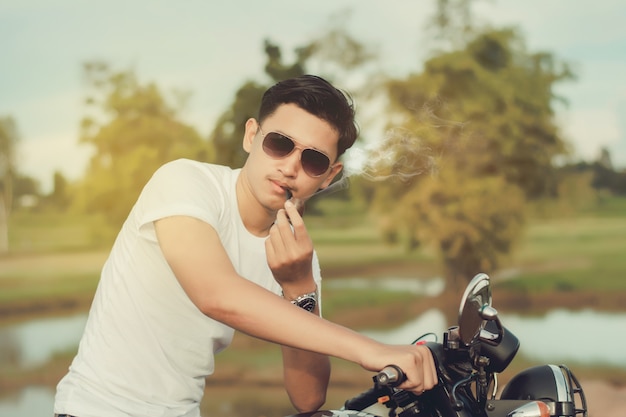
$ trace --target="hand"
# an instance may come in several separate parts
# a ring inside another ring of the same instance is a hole
[[[285,201],[285,208],[278,211],[275,223],[270,229],[269,236],[265,243],[268,264],[276,280],[281,286],[287,298],[294,298],[302,293],[312,291],[314,287],[312,270],[313,244],[303,220],[294,204],[290,201]]]
[[[415,345],[399,346],[395,346],[383,345],[384,352],[375,357],[376,364],[372,363],[367,363],[362,366],[366,369],[378,372],[384,367],[388,365],[396,365],[404,372],[406,379],[398,388],[413,392],[418,395],[432,388],[437,384],[438,380],[434,359],[431,352],[427,347]],[[386,362],[385,366],[380,364]]]

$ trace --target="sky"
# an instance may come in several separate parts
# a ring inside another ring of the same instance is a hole
[[[182,118],[206,137],[216,119],[231,101],[235,91],[246,80],[265,81],[263,41],[269,38],[287,52],[314,39],[327,29],[333,16],[350,10],[345,29],[361,42],[374,46],[380,57],[379,66],[391,75],[402,76],[418,69],[425,58],[424,23],[434,10],[434,0],[320,0],[310,3],[287,0],[238,0],[226,1],[192,0],[171,1],[161,0],[0,0],[0,116],[10,116],[16,121],[19,132],[18,165],[20,172],[38,180],[44,192],[50,191],[53,174],[58,171],[71,180],[82,176],[92,149],[78,143],[79,122],[86,112],[82,101],[86,90],[81,77],[81,64],[91,60],[104,60],[117,70],[133,69],[141,82],[154,82],[163,90],[183,89],[193,94]],[[565,138],[573,145],[577,159],[594,160],[602,147],[608,148],[616,168],[626,168],[626,3],[622,0],[478,0],[473,8],[476,17],[497,26],[515,26],[520,29],[531,52],[546,51],[573,65],[578,80],[560,85],[556,91],[569,101],[569,106],[557,106],[557,119]]]

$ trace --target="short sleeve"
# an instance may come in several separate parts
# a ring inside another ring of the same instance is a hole
[[[200,219],[217,228],[223,210],[226,204],[226,190],[219,174],[224,174],[223,170],[211,165],[184,159],[180,159],[168,163],[162,166],[155,172],[142,191],[134,209],[137,227],[141,230],[145,225],[151,224],[158,219],[178,215],[184,215]]]

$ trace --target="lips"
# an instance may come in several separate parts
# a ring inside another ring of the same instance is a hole
[[[290,186],[285,183],[281,181],[275,180],[270,180],[275,190],[275,192],[285,195],[286,193],[290,193],[293,194],[292,189]]]

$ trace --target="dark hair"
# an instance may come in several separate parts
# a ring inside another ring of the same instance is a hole
[[[337,158],[353,145],[358,135],[358,128],[355,121],[355,113],[352,99],[349,95],[334,87],[329,82],[318,76],[310,75],[305,75],[281,81],[269,88],[263,95],[258,115],[259,124],[277,110],[281,104],[295,104],[302,109],[327,122],[340,134],[337,146]]]

